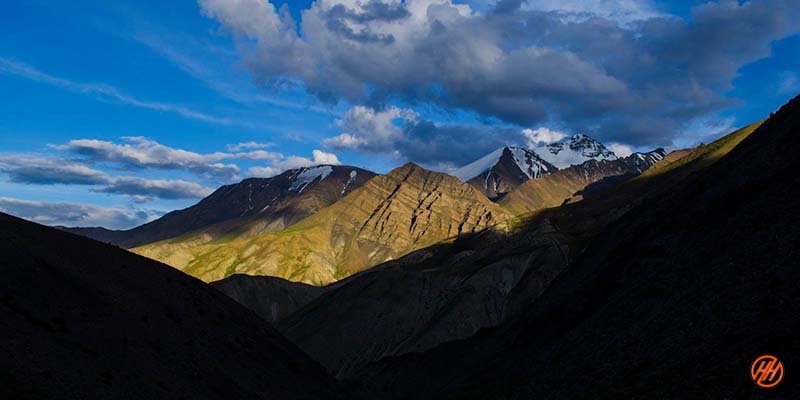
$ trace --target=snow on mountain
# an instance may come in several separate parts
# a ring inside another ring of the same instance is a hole
[[[553,143],[538,146],[532,149],[542,158],[560,169],[566,168],[572,165],[578,165],[584,162],[592,159],[599,160],[614,160],[618,158],[614,153],[598,141],[584,134],[577,134]]]
[[[504,156],[509,157],[512,162],[528,179],[536,179],[545,173],[552,172],[556,169],[535,152],[519,147],[504,147],[494,151],[479,159],[452,172],[451,175],[457,177],[464,182],[466,182],[494,168],[502,161]]]
[[[292,191],[296,191],[300,193],[311,183],[318,179],[318,177],[320,182],[333,172],[333,168],[330,166],[314,166],[316,167],[303,168],[298,171],[297,175],[291,178],[292,184],[289,190]]]
[[[666,151],[662,148],[657,149],[649,152],[644,153],[638,152],[634,153],[629,156],[625,158],[629,164],[636,168],[641,172],[642,172],[659,161],[663,159],[666,155]]]
[[[348,188],[351,184],[356,178],[357,176],[357,172],[356,170],[352,170],[349,175],[350,178],[348,180],[343,187],[342,191],[340,193],[341,196],[344,196],[347,191]]]
[[[490,169],[497,164],[505,149],[505,148],[500,148],[473,162],[450,173],[450,175],[457,177],[463,182],[466,182],[473,178]]]
[[[507,149],[510,151],[514,161],[518,168],[530,179],[538,179],[543,174],[549,172],[553,172],[554,169],[549,165],[536,153],[520,147],[508,147]]]

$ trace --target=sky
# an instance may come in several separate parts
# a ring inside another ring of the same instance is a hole
[[[368,0],[268,1],[264,0],[84,1],[58,2],[32,0],[6,4],[0,16],[0,196],[0,210],[50,225],[129,228],[195,203],[218,187],[249,177],[268,177],[288,169],[320,164],[356,165],[382,173],[410,161],[446,172],[506,145],[530,146],[577,133],[589,134],[621,154],[660,147],[681,148],[708,142],[733,129],[764,118],[800,92],[800,2],[793,0],[711,1],[587,0]]]

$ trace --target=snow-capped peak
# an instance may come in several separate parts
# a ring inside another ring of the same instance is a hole
[[[504,147],[494,151],[479,159],[450,173],[464,182],[466,182],[497,166],[505,155],[510,158],[519,170],[529,179],[535,179],[540,177],[543,173],[553,172],[556,168],[549,164],[541,157],[534,152],[520,147]]]
[[[533,149],[542,158],[559,168],[566,168],[572,165],[578,165],[584,162],[592,159],[597,160],[614,160],[618,157],[600,142],[584,134],[577,134],[573,136],[565,138],[557,142],[539,146]]]
[[[331,166],[314,166],[316,167],[301,168],[291,179],[292,183],[289,189],[291,191],[297,191],[300,193],[310,184],[319,178],[319,182],[323,180],[334,171]]]

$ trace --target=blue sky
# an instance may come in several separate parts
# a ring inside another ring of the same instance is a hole
[[[383,172],[410,160],[445,171],[507,144],[526,145],[522,130],[547,128],[568,134],[586,132],[621,150],[688,146],[712,139],[725,131],[763,118],[800,91],[800,39],[796,19],[800,6],[790,1],[717,2],[583,1],[488,1],[452,2],[448,0],[275,2],[256,0],[180,0],[172,1],[31,1],[6,5],[0,19],[0,171],[0,209],[45,223],[128,228],[172,209],[187,207],[216,187],[251,176],[269,176],[287,168],[330,162],[356,165]]]

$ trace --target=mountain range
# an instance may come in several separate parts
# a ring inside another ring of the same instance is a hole
[[[131,248],[179,236],[202,229],[208,236],[208,240],[228,234],[254,234],[266,231],[280,230],[333,203],[360,186],[376,174],[357,167],[320,165],[315,167],[292,169],[270,178],[248,178],[237,184],[222,186],[197,204],[185,209],[171,212],[153,221],[129,230],[117,231],[100,228],[61,228],[68,231],[127,248]]]
[[[291,173],[286,196],[301,196],[316,185],[326,185],[340,168],[336,199],[283,229],[273,230],[267,224],[252,228],[269,202],[244,203],[246,224],[226,217],[172,238],[133,248],[137,252],[160,251],[194,257],[181,271],[117,247],[0,214],[3,284],[0,288],[0,308],[6,329],[0,330],[0,393],[5,398],[260,398],[437,399],[798,398],[800,389],[791,374],[773,389],[758,388],[749,377],[752,360],[765,353],[779,356],[787,370],[800,363],[797,250],[800,246],[799,160],[800,96],[766,120],[735,131],[709,144],[670,153],[656,152],[590,160],[526,179],[495,202],[462,179],[408,164],[385,175],[372,176],[351,190],[347,184],[353,168],[326,166]],[[581,175],[587,184],[555,205],[517,214],[502,204],[522,189],[560,174],[565,179]],[[295,255],[306,261],[269,264],[270,257]],[[252,199],[247,180],[227,190],[249,194],[235,199]],[[215,280],[210,286],[186,273]],[[602,177],[603,171],[631,171]],[[585,178],[596,169],[598,178]]]
[[[382,176],[356,167],[326,165],[290,170],[272,178],[250,178],[237,184],[223,186],[194,206],[170,213],[154,221],[128,231],[111,231],[100,228],[61,228],[73,232],[131,249],[135,252],[166,263],[203,280],[215,281],[237,273],[272,276],[318,285],[328,284],[413,251],[486,229],[505,230],[515,216],[583,198],[590,192],[600,192],[643,172],[667,155],[662,149],[620,158],[599,142],[579,133],[539,150],[547,156],[519,147],[505,147],[449,174],[431,171],[411,162]],[[560,169],[546,159],[563,166],[568,161],[579,163]]]
[[[284,309],[285,288],[263,287],[263,278],[237,275],[213,284],[274,323],[278,329],[340,379],[352,379],[380,360],[426,351],[443,343],[471,337],[481,330],[497,326],[517,318],[543,294],[546,288],[560,276],[610,224],[621,218],[631,209],[665,194],[718,159],[756,129],[760,124],[755,124],[731,134],[712,144],[676,154],[656,165],[646,173],[600,196],[560,207],[546,209],[525,217],[506,232],[486,231],[453,242],[416,251],[400,259],[383,264],[319,290],[286,282],[296,290],[303,291],[308,302],[289,315],[277,315],[271,310]],[[364,336],[371,337],[368,349],[361,346]]]

